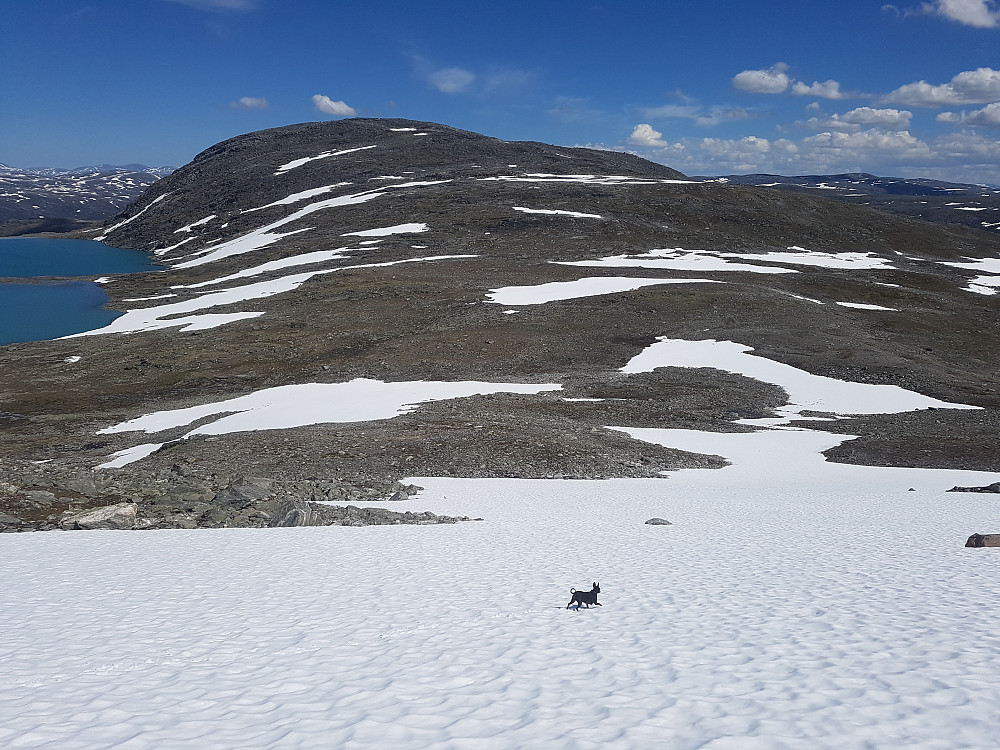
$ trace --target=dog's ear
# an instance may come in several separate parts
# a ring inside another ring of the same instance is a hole
[[[598,582],[593,582],[593,586],[595,587],[599,587],[599,586]]]

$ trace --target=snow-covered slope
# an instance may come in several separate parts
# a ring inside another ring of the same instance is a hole
[[[426,490],[404,506],[486,518],[460,525],[3,535],[0,558],[8,579],[0,594],[4,678],[0,682],[0,745],[41,750],[267,748],[562,748],[854,750],[992,747],[1000,724],[1000,644],[995,627],[1000,608],[991,594],[997,550],[962,548],[968,530],[995,528],[995,499],[942,492],[954,483],[981,483],[983,475],[949,471],[838,466],[807,457],[823,443],[813,433],[784,432],[762,454],[781,453],[765,472],[737,456],[731,469],[679,471],[666,479],[587,481],[416,478]],[[571,587],[587,589],[598,579],[601,607],[567,610]],[[671,526],[643,525],[653,515],[671,520]]]
[[[150,168],[139,165],[116,166],[104,165],[67,170],[14,168],[0,164],[0,222],[58,218],[86,220],[101,220],[111,217],[137,198],[155,181],[170,172],[172,168]]]

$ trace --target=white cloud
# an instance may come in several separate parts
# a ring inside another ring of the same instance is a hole
[[[234,102],[232,102],[230,106],[237,109],[267,109],[270,105],[266,98],[262,97],[242,97]]]
[[[995,127],[1000,128],[1000,102],[994,102],[983,108],[969,112],[962,111],[961,113],[949,112],[941,112],[936,119],[940,122],[986,127]]]
[[[873,160],[873,158],[884,159],[891,156],[896,161],[902,160],[925,159],[932,154],[928,145],[913,136],[907,131],[883,131],[874,129],[850,133],[826,132],[804,138],[802,143],[805,147],[818,152],[827,152],[828,159],[849,154],[851,159]]]
[[[811,85],[807,85],[801,81],[795,82],[792,88],[792,93],[801,96],[813,96],[827,99],[836,100],[848,98],[848,94],[841,91],[839,82],[831,79],[824,82],[814,81]]]
[[[662,139],[662,133],[654,130],[650,124],[641,123],[636,125],[628,140],[629,145],[644,147],[657,147],[662,148],[670,145]]]
[[[948,83],[933,85],[923,80],[902,86],[882,98],[883,102],[919,107],[931,107],[970,104],[983,104],[1000,100],[1000,71],[985,67],[972,71],[965,71],[958,74]]]
[[[356,110],[348,105],[343,101],[335,101],[324,95],[317,94],[312,97],[312,101],[316,109],[323,113],[335,116],[349,117],[357,114]]]
[[[810,118],[804,125],[810,128],[817,128],[831,130],[852,132],[861,130],[865,127],[879,127],[894,130],[908,130],[913,113],[907,110],[889,109],[879,109],[868,107],[859,107],[842,115],[834,114],[825,118]]]
[[[780,62],[766,70],[745,70],[733,77],[732,84],[734,88],[752,93],[773,94],[779,94],[787,90],[791,82],[791,78],[787,75],[788,65]]]
[[[933,2],[923,3],[922,8],[923,12],[941,16],[961,24],[978,28],[1000,28],[1000,11],[993,0],[937,0]]]
[[[825,132],[798,140],[783,138],[772,140],[756,136],[733,139],[711,138],[689,139],[644,149],[642,155],[691,175],[714,175],[750,172],[789,175],[867,172],[884,176],[919,177],[974,183],[995,183],[1000,166],[1000,140],[968,131],[956,132],[927,143],[904,130],[889,132],[873,129],[849,133]]]
[[[467,90],[473,83],[476,79],[476,75],[469,71],[458,67],[453,67],[436,70],[429,73],[428,79],[431,84],[440,91],[444,93],[460,93]]]

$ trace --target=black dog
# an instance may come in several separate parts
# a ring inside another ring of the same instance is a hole
[[[584,591],[576,591],[575,588],[571,588],[572,599],[567,605],[567,610],[574,602],[577,604],[576,609],[578,610],[581,604],[585,604],[589,608],[591,604],[598,606],[602,606],[597,600],[597,596],[600,592],[600,588],[598,583],[594,581],[592,590],[588,592]]]

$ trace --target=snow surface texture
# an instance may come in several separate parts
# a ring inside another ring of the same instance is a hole
[[[427,489],[414,500],[384,506],[486,518],[460,525],[26,534],[0,536],[3,677],[0,681],[0,746],[51,750],[230,750],[234,748],[601,748],[744,749],[993,748],[1000,721],[999,643],[994,550],[963,549],[967,534],[995,523],[995,502],[985,496],[943,492],[953,484],[983,484],[989,477],[976,473],[836,466],[773,446],[768,474],[739,461],[728,469],[679,471],[666,480],[588,481],[412,479]],[[603,606],[568,612],[569,588],[586,589],[599,579]],[[800,438],[815,451],[815,434],[789,431],[786,445]],[[653,515],[670,519],[672,526],[644,526]]]

